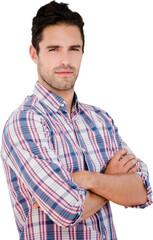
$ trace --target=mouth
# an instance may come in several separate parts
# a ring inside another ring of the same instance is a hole
[[[63,70],[59,71],[56,71],[55,73],[60,76],[69,76],[73,74],[73,72],[68,70]]]

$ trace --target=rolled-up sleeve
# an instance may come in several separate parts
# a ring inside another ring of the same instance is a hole
[[[153,200],[152,195],[153,197],[151,185],[149,179],[149,174],[147,166],[144,162],[137,158],[137,163],[139,167],[138,171],[135,173],[138,174],[140,176],[146,189],[147,193],[147,201],[146,203],[142,205],[137,205],[131,207],[140,208],[144,208],[152,204],[153,202]],[[122,139],[120,136],[119,136],[117,127],[114,124],[113,120],[111,120],[112,128],[112,142],[113,154],[119,150],[120,149],[127,149],[128,151],[128,153],[132,153],[131,149],[128,146]]]
[[[32,111],[21,111],[19,114],[12,116],[6,124],[3,134],[3,145],[1,153],[4,161],[7,164],[11,167],[18,177],[24,184],[33,197],[38,203],[41,209],[57,224],[64,227],[73,227],[78,224],[82,216],[84,208],[86,192],[84,189],[78,187],[72,180],[71,174],[65,170],[54,151],[50,137],[50,130],[43,118]]]
[[[132,207],[136,207],[145,208],[147,206],[151,205],[153,203],[152,194],[152,190],[151,185],[149,179],[149,174],[147,166],[144,162],[139,159],[138,160],[138,164],[139,168],[137,172],[135,173],[138,174],[140,176],[146,189],[147,193],[147,202],[145,204],[141,205],[134,206]]]

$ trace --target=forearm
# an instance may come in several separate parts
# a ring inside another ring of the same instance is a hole
[[[82,220],[84,220],[91,216],[101,209],[107,202],[108,200],[91,192],[89,191],[87,191],[87,194],[85,200],[85,206],[82,218]]]
[[[147,201],[147,197],[146,190],[140,177],[140,176],[134,173],[129,174],[111,175],[96,173],[90,173],[91,175],[91,180],[89,190],[115,203],[126,206],[136,205],[140,205],[145,203]]]
[[[91,190],[90,191],[111,201],[120,205],[128,206],[137,205],[141,205],[147,202],[147,193],[142,180],[140,176],[134,173],[122,174],[113,174],[115,175],[104,174],[86,171],[83,171],[73,174],[73,178],[76,183],[80,186],[87,190]]]

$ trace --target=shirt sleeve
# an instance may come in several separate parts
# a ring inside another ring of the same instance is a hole
[[[84,189],[80,188],[72,181],[72,177],[70,173],[64,169],[60,161],[54,151],[51,141],[50,129],[42,117],[34,112],[30,111],[23,111],[13,116],[6,124],[3,134],[3,145],[1,154],[4,161],[11,167],[18,177],[25,185],[33,197],[38,203],[41,209],[57,224],[64,227],[74,227],[80,222],[84,208],[86,192]]]
[[[137,205],[131,207],[138,208],[144,208],[149,205],[151,205],[153,202],[152,195],[152,191],[149,179],[149,174],[147,166],[144,162],[137,158],[137,163],[139,167],[138,171],[135,173],[137,174],[141,177],[147,192],[147,199],[148,199],[146,203],[142,205]],[[128,153],[132,153],[131,149],[128,146],[121,138],[118,133],[118,129],[117,128],[114,124],[113,120],[111,120],[112,128],[112,142],[113,154],[114,154],[120,149],[127,149],[128,151]]]

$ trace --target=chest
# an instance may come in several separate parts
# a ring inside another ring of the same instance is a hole
[[[53,148],[56,154],[60,160],[65,169],[70,172],[74,172],[83,170],[87,170],[97,172],[103,172],[108,162],[112,156],[112,143],[110,131],[108,131],[106,124],[95,120],[90,118],[84,118],[79,115],[74,119],[70,119],[61,115],[55,120],[51,122],[52,126],[51,137]]]

